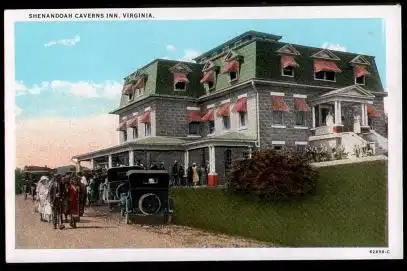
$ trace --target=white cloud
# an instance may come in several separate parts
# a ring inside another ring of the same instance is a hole
[[[16,81],[15,84],[15,91],[16,95],[22,95],[26,94],[27,90],[27,88],[24,83],[23,81]]]
[[[346,47],[339,44],[333,44],[326,42],[321,46],[321,47],[325,49],[329,49],[330,50],[346,52],[347,51]]]
[[[15,116],[17,116],[21,114],[22,113],[22,109],[16,105],[15,105],[14,109],[15,113]]]
[[[184,51],[184,56],[182,58],[183,61],[193,61],[193,58],[195,58],[199,56],[201,54],[197,51],[192,49],[189,49]]]
[[[104,91],[102,94],[103,97],[110,99],[116,99],[121,93],[122,88],[122,84],[121,84],[117,82],[107,82],[105,86],[104,87]]]
[[[175,46],[171,45],[166,45],[166,50],[169,51],[175,51],[176,50]]]
[[[78,35],[77,35],[72,38],[56,40],[52,40],[44,44],[45,47],[49,47],[55,45],[61,45],[71,47],[76,45],[80,40],[80,36]]]
[[[165,57],[161,57],[161,59],[167,59],[168,61],[169,57],[167,56],[163,56]]]
[[[39,84],[35,84],[31,87],[27,87],[22,81],[15,82],[15,87],[17,95],[22,95],[26,94],[37,95],[45,91],[51,91],[56,92],[65,93],[69,95],[78,96],[84,98],[98,98],[117,99],[121,93],[122,84],[116,81],[105,81],[97,83],[93,82],[83,81],[78,81],[74,82],[58,80],[54,80],[50,82],[44,81]]]

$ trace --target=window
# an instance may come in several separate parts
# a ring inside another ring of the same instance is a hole
[[[133,128],[133,139],[137,139],[138,137],[138,129],[137,128]]]
[[[208,121],[209,129],[209,134],[213,134],[215,131],[215,124],[214,120],[210,120],[212,121]]]
[[[122,130],[123,136],[123,141],[127,141],[127,132],[125,129],[123,132]]]
[[[175,85],[175,90],[180,91],[184,91],[186,88],[186,83],[184,82],[177,82]]]
[[[135,96],[138,97],[140,96],[140,89],[136,89],[135,92]]]
[[[133,89],[129,91],[128,94],[128,99],[129,101],[133,100],[134,96],[134,90]]]
[[[274,124],[282,125],[283,123],[283,111],[274,110],[273,112],[272,110],[273,117],[272,115],[273,123]]]
[[[225,162],[225,171],[228,173],[232,166],[232,151],[230,149],[226,149],[228,150],[225,150],[224,156]]]
[[[281,151],[283,148],[283,146],[281,145],[273,145],[272,148],[274,150]]]
[[[361,76],[359,77],[355,77],[355,80],[356,84],[365,85],[365,76]]]
[[[229,130],[230,128],[230,117],[228,116],[224,116],[222,117],[223,129],[225,130]]]
[[[307,145],[296,145],[296,151],[300,153],[301,153],[305,152],[306,146]]]
[[[192,122],[190,123],[189,124],[189,132],[188,130],[189,135],[199,135],[199,129],[200,123],[198,122]]]
[[[296,111],[296,125],[299,126],[306,126],[306,112],[302,111]]]
[[[239,114],[239,127],[241,128],[246,127],[247,119],[247,113],[245,112],[241,112],[237,113]]]
[[[150,136],[151,134],[151,123],[145,123],[145,136]]]
[[[237,73],[235,72],[229,72],[229,81],[233,81],[237,79]]]
[[[208,89],[212,89],[214,87],[214,83],[210,81],[206,83],[208,84],[207,85]]]
[[[287,67],[282,69],[282,74],[283,76],[294,77],[294,68],[290,66]]]
[[[329,71],[322,71],[318,72],[314,72],[314,79],[319,80],[331,81],[335,81],[336,80],[335,76],[335,72]]]

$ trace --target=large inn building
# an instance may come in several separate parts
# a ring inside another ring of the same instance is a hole
[[[101,166],[114,167],[120,164],[132,165],[138,160],[147,165],[153,162],[164,162],[168,169],[176,159],[187,167],[194,162],[198,164],[209,163],[210,171],[208,182],[221,184],[233,160],[249,157],[254,149],[304,148],[307,144],[321,145],[331,149],[342,145],[352,154],[355,145],[370,144],[377,150],[386,149],[387,138],[383,99],[387,94],[383,89],[374,57],[280,42],[281,36],[252,31],[248,31],[195,58],[196,63],[161,59],[154,60],[125,78],[119,107],[109,113],[120,115],[117,131],[120,139],[117,145],[72,157],[75,162],[90,161],[92,167]],[[327,126],[325,120],[330,111],[335,124]],[[355,115],[359,118],[360,130],[354,131]]]

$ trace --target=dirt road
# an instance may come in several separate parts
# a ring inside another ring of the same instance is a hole
[[[151,226],[127,225],[123,220],[118,213],[109,212],[108,208],[99,206],[91,208],[87,208],[83,217],[81,217],[81,222],[77,224],[77,229],[72,229],[67,223],[65,230],[54,230],[51,223],[41,222],[39,218],[39,214],[34,212],[34,203],[30,199],[25,200],[20,196],[16,196],[16,249],[29,249],[42,248],[46,249],[91,248],[208,248],[231,247],[271,247],[272,245],[250,240],[220,234],[216,234],[181,226],[172,225],[164,226]]]

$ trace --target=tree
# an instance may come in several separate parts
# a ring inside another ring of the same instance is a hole
[[[18,168],[16,168],[15,171],[15,193],[17,194],[21,194],[23,192],[24,178],[22,169]]]

